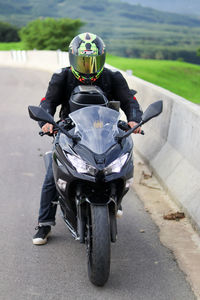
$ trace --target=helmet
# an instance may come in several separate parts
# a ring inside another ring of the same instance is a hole
[[[80,81],[87,84],[90,84],[97,80],[102,72],[105,62],[106,51],[105,50],[105,45],[102,39],[96,35],[91,33],[83,33],[76,36],[71,42],[69,46],[69,59],[72,71],[75,77]]]

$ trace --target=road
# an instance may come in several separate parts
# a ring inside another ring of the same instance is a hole
[[[51,148],[51,140],[47,137],[40,138],[38,134],[39,129],[36,123],[28,118],[27,105],[37,105],[44,95],[50,77],[49,73],[33,70],[23,69],[1,68],[0,77],[0,109],[1,131],[0,164],[1,168],[0,183],[0,300],[13,300],[18,299],[23,300],[92,299],[116,299],[151,300],[191,300],[195,299],[190,287],[186,280],[185,276],[179,269],[172,253],[160,243],[158,235],[159,231],[132,189],[124,199],[124,215],[118,222],[118,229],[119,233],[117,243],[112,245],[111,273],[108,283],[102,288],[97,288],[90,283],[87,277],[86,254],[85,246],[73,240],[58,212],[57,217],[57,225],[53,228],[51,238],[46,246],[33,246],[31,236],[35,233],[34,228],[37,224],[37,217],[41,185],[44,178],[43,153]]]

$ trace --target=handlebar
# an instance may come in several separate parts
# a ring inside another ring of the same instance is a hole
[[[120,120],[118,123],[118,127],[124,131],[127,131],[132,128],[124,121]],[[49,135],[47,136],[52,136],[57,132],[58,128],[54,128],[54,129],[53,133],[40,131],[39,134],[40,136]],[[142,129],[140,133],[141,135],[145,135],[145,133]],[[67,124],[65,125],[69,125],[69,122],[70,121],[66,122]],[[71,125],[71,122],[70,123]]]
[[[128,123],[127,122],[120,120],[118,123],[118,127],[124,131],[127,131],[132,128],[128,125]],[[142,129],[140,133],[142,135],[144,135],[145,133]]]
[[[49,136],[53,136],[53,134],[49,132],[45,132],[41,131],[39,133],[40,136],[48,135]]]
[[[40,131],[39,134],[41,136],[48,135],[49,136],[53,136],[58,130],[58,128],[54,128],[53,133],[48,132],[50,131],[46,132]]]

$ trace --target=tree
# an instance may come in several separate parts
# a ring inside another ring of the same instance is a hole
[[[197,56],[200,56],[200,47],[197,51]]]
[[[8,23],[4,22],[0,22],[0,42],[16,42],[20,40],[18,33],[18,28]]]
[[[20,36],[25,45],[26,49],[51,50],[58,50],[56,49],[65,50],[68,48],[69,44],[73,37],[77,35],[79,29],[84,23],[78,19],[74,20],[66,18],[57,19],[49,18],[39,19],[32,21],[20,30]]]

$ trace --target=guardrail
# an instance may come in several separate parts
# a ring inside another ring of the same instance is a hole
[[[130,87],[138,91],[137,98],[143,109],[153,102],[162,99],[164,103],[163,113],[158,117],[152,120],[143,127],[146,133],[145,137],[139,136],[134,136],[135,147],[139,153],[149,164],[168,192],[172,197],[190,218],[193,224],[200,230],[200,207],[199,203],[200,195],[200,156],[199,152],[200,138],[200,107],[164,89],[122,72],[128,82]],[[61,67],[69,65],[68,56],[67,52],[55,51],[0,51],[0,66],[6,66],[36,68],[52,72]]]
[[[196,228],[200,230],[200,207],[199,203],[200,199],[200,155],[199,151],[200,139],[200,106],[192,103],[183,98],[176,95],[164,89],[144,81],[133,76],[125,76],[130,86],[138,91],[138,100],[144,110],[151,102],[162,99],[164,104],[163,113],[158,117],[152,120],[144,126],[145,134],[145,138],[138,136],[134,137],[135,145],[140,154],[149,164],[168,192],[177,203],[191,219]]]
[[[69,53],[58,50],[56,51],[39,51],[35,50],[29,51],[17,51],[13,50],[11,51],[0,51],[0,65],[3,66],[8,66],[21,67],[39,69],[37,68],[44,70],[52,72],[59,68],[69,65],[68,54]]]

